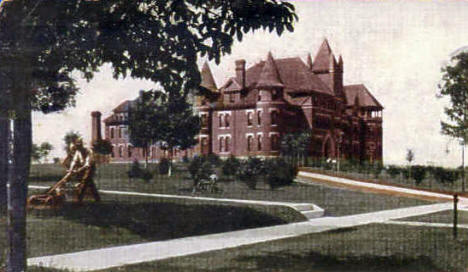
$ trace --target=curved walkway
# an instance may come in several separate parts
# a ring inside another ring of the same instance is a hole
[[[99,190],[99,193],[106,194],[132,196],[152,197],[156,198],[175,199],[193,200],[210,201],[225,203],[231,203],[249,205],[274,206],[284,206],[293,209],[303,215],[307,220],[320,217],[324,215],[324,210],[318,206],[312,203],[305,203],[283,202],[267,201],[251,200],[220,198],[201,197],[191,196],[175,195],[159,194],[121,191],[105,190]],[[31,185],[27,188],[34,189],[46,189],[50,187],[45,186],[41,186]]]
[[[28,259],[28,265],[32,265],[66,269],[74,271],[91,271],[144,262],[147,262],[217,250],[294,237],[306,234],[314,233],[375,223],[383,223],[397,219],[433,213],[453,209],[452,201],[436,204],[426,205],[338,217],[322,217],[299,223],[221,233],[163,241],[91,250],[59,255],[32,258]],[[351,187],[368,190],[374,192],[405,196],[420,197],[442,201],[452,200],[452,195],[427,192],[394,186],[375,184],[301,171],[298,176],[298,182],[314,184],[318,182]],[[266,205],[277,205],[281,203],[288,205],[297,205],[296,210],[301,209],[304,204],[262,201],[223,199],[199,197],[180,196],[149,194],[132,192],[100,191],[103,193],[142,196],[207,200],[214,201]],[[468,205],[468,198],[460,197],[460,207]]]

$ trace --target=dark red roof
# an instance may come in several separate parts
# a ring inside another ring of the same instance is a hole
[[[354,84],[356,85],[352,85],[344,86],[344,90],[346,97],[348,107],[349,106],[354,106],[354,104],[356,100],[357,97],[359,105],[359,106],[364,107],[374,108],[382,110],[384,108],[369,91],[363,84]]]
[[[133,102],[129,100],[127,100],[125,101],[120,104],[115,108],[114,107],[113,112],[117,113],[122,112],[128,112],[131,104]]]
[[[330,59],[333,54],[331,49],[326,38],[324,40],[318,51],[316,57],[315,55],[314,61],[312,66],[312,70],[317,72],[320,71],[325,71],[329,70],[330,64]]]
[[[317,75],[313,74],[304,62],[298,57],[292,57],[294,58],[273,59],[275,66],[277,69],[279,79],[287,92],[305,92],[303,91],[311,92],[313,91],[333,95],[333,93],[324,82],[320,80]],[[259,80],[266,62],[262,61],[254,65],[246,70],[246,84],[247,88],[255,88]]]
[[[279,73],[272,55],[269,51],[265,64],[263,66],[262,71],[258,80],[257,85],[258,88],[267,87],[282,87],[284,86],[281,81]]]

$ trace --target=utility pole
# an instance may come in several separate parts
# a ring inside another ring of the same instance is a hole
[[[454,203],[453,212],[453,238],[456,239],[457,237],[457,229],[458,213],[457,206],[458,200],[458,196],[456,193],[453,197],[453,205]]]

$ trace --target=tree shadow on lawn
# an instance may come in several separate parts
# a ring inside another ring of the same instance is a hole
[[[120,228],[125,228],[145,239],[153,241],[216,233],[288,223],[277,217],[257,211],[251,208],[222,205],[186,204],[155,202],[147,202],[133,203],[117,201],[103,201],[99,203],[86,203],[82,206],[73,205],[73,203],[66,203],[63,208],[55,211],[44,211],[36,212],[36,216],[45,217],[57,216],[86,225],[96,226],[103,229]]]
[[[391,255],[393,256],[371,256],[367,255],[361,256],[351,256],[341,257],[326,255],[313,251],[305,255],[297,254],[292,254],[286,251],[281,251],[262,256],[243,256],[236,258],[236,262],[247,263],[256,269],[248,269],[243,271],[312,271],[316,272],[325,271],[399,271],[439,271],[430,258],[426,256],[421,256],[413,258]]]

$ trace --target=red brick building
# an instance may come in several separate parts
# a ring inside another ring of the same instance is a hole
[[[326,39],[324,40],[313,61],[309,54],[306,63],[298,57],[275,59],[270,52],[266,59],[247,68],[244,60],[235,61],[235,75],[229,79],[218,89],[207,64],[202,68],[203,87],[211,91],[211,98],[198,101],[197,107],[202,120],[203,127],[200,136],[199,151],[204,154],[213,153],[223,156],[233,155],[238,156],[275,156],[279,154],[281,137],[286,133],[310,129],[313,135],[310,146],[310,155],[316,157],[334,158],[339,157],[373,161],[382,159],[382,113],[383,107],[363,84],[344,86],[343,81],[344,64],[341,55],[337,61]]]
[[[286,133],[310,129],[313,135],[310,144],[310,155],[314,157],[334,158],[339,157],[373,161],[382,160],[382,106],[363,84],[343,86],[344,65],[341,56],[336,59],[327,41],[325,39],[312,62],[310,54],[305,63],[300,57],[275,59],[270,52],[265,60],[246,68],[245,60],[235,61],[235,75],[218,88],[206,62],[202,69],[202,87],[210,93],[206,97],[197,99],[195,107],[202,120],[202,127],[199,137],[199,144],[192,150],[176,152],[177,157],[214,153],[222,157],[233,155],[241,157],[254,156],[275,156],[279,155],[281,137]],[[113,114],[104,120],[105,126],[105,138],[110,139],[114,146],[113,161],[127,161],[144,158],[143,150],[131,147],[128,137],[128,111],[134,101],[125,101],[113,110]],[[155,161],[166,155],[157,146],[151,146],[150,158]],[[94,113],[93,127],[100,122]]]

